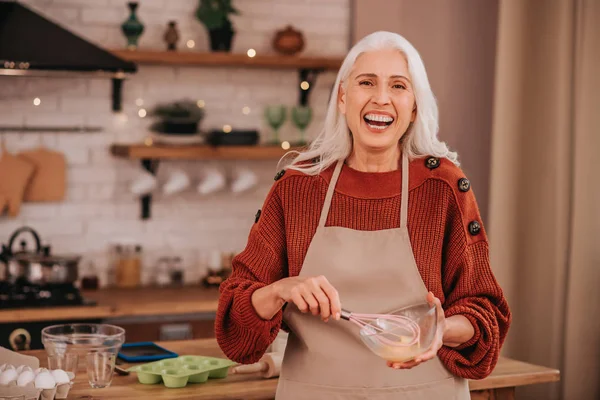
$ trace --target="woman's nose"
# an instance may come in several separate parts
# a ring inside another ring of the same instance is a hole
[[[379,105],[383,105],[391,103],[390,102],[390,97],[387,88],[380,86],[377,91],[374,95],[373,100],[373,102]]]

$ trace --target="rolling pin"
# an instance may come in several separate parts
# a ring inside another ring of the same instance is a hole
[[[248,374],[259,373],[264,378],[270,378],[279,376],[283,357],[283,353],[266,353],[259,361],[253,364],[245,365],[240,365],[233,368],[231,372],[235,374]]]

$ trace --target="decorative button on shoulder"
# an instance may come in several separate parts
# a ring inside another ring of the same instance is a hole
[[[256,212],[255,217],[255,222],[256,224],[259,220],[261,215],[261,209],[260,209]]]
[[[280,171],[275,175],[274,180],[276,181],[280,179],[280,178],[284,176],[285,172],[285,169],[284,169]]]
[[[469,191],[470,187],[470,181],[466,178],[462,178],[458,180],[458,187],[460,191],[465,192]]]
[[[470,234],[474,236],[478,234],[481,230],[481,226],[479,222],[477,221],[473,221],[471,222],[470,222],[468,227],[469,231]]]
[[[434,169],[440,166],[440,162],[439,158],[433,157],[428,157],[425,162],[426,167],[430,169]]]

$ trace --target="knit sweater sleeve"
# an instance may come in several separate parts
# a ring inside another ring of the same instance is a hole
[[[218,344],[227,357],[239,363],[248,364],[259,361],[279,332],[282,322],[282,313],[281,309],[271,320],[264,320],[256,312],[251,302],[252,294],[258,289],[266,286],[282,278],[286,270],[285,229],[282,205],[278,190],[277,182],[268,194],[258,219],[250,230],[246,248],[233,259],[231,276],[220,285],[220,295],[215,323],[215,333]]]
[[[472,218],[481,221],[474,197],[470,191],[466,200],[467,207],[456,207],[456,213],[450,213],[451,217],[447,229],[448,240],[444,256],[445,260],[442,271],[442,282],[444,293],[444,304],[445,316],[462,315],[470,321],[474,328],[474,336],[468,341],[455,348],[443,346],[438,353],[442,362],[454,375],[470,379],[483,379],[491,373],[498,360],[500,351],[511,322],[511,313],[502,291],[490,267],[487,237],[481,223],[481,231],[474,235],[469,233],[468,226]]]

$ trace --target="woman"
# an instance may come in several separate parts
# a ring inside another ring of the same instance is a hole
[[[488,375],[495,365],[511,319],[509,308],[490,268],[487,241],[471,186],[457,165],[456,155],[437,139],[438,113],[422,60],[410,43],[396,33],[378,32],[365,37],[350,50],[339,71],[322,133],[285,171],[279,172],[250,233],[246,249],[234,259],[232,276],[222,284],[216,323],[217,342],[228,357],[241,363],[258,362],[283,325],[290,332],[277,391],[277,399],[469,399],[468,379],[480,379]],[[341,306],[355,312],[381,313],[428,300],[441,310],[435,342],[423,355],[404,363],[387,363],[370,352],[358,339],[356,326],[340,319]]]

